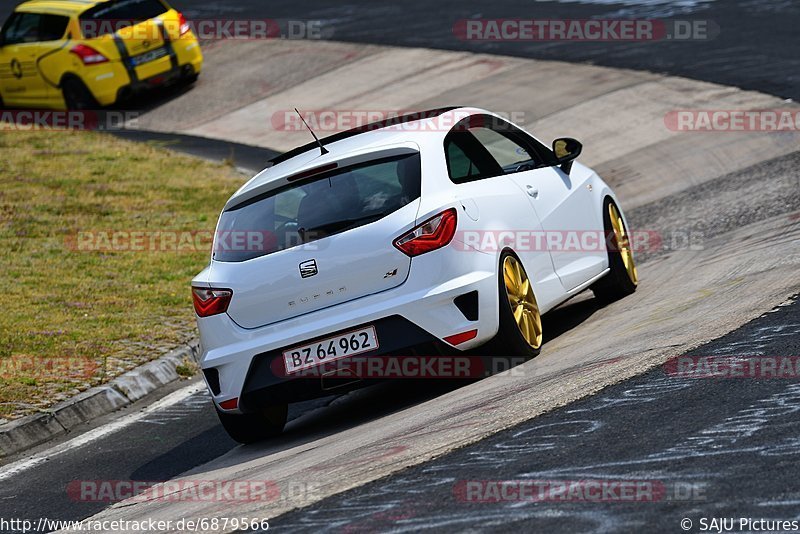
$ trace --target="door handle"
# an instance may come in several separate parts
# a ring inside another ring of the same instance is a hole
[[[533,198],[538,198],[539,192],[534,186],[530,185],[526,185],[527,193],[527,194]]]

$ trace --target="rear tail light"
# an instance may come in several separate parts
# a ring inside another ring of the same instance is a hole
[[[182,13],[178,13],[180,32],[180,36],[182,36],[189,32],[191,28],[187,21]]]
[[[75,54],[80,58],[84,65],[92,65],[104,63],[109,61],[108,58],[93,48],[83,44],[78,44],[69,51],[74,54]]]
[[[444,247],[451,242],[455,234],[457,223],[457,209],[451,208],[427,220],[394,241],[394,246],[407,255],[413,257]]]
[[[203,317],[207,317],[226,312],[232,296],[232,291],[228,289],[219,289],[196,287],[192,287],[194,308],[198,316]]]

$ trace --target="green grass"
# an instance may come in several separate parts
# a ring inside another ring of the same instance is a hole
[[[108,251],[76,250],[77,239],[89,232],[138,231],[146,232],[213,231],[215,219],[226,198],[245,180],[232,169],[145,145],[126,142],[98,133],[53,131],[0,132],[0,278],[3,294],[0,321],[0,418],[14,418],[48,406],[83,389],[101,383],[137,365],[157,357],[194,336],[194,318],[189,287],[190,280],[207,263],[209,251]]]

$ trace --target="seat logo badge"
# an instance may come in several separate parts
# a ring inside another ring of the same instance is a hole
[[[15,78],[20,79],[23,77],[23,71],[22,66],[18,60],[15,58],[10,62],[10,67],[11,71]]]
[[[148,49],[150,46],[151,45],[150,41],[144,40],[142,43],[143,48]]]
[[[384,275],[384,279],[392,277],[396,275],[398,270],[397,269],[393,269],[395,270],[388,272]]]
[[[299,264],[300,273],[302,278],[306,278],[314,276],[318,274],[318,270],[316,260],[312,259]]]

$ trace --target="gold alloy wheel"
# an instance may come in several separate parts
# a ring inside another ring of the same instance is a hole
[[[638,285],[638,273],[634,261],[629,238],[622,219],[613,203],[609,204],[609,215],[615,237],[615,242],[620,256],[630,280],[634,285]]]
[[[522,266],[514,256],[507,256],[503,263],[503,273],[505,286],[512,313],[520,332],[530,346],[535,349],[541,348],[542,340],[542,327],[539,309],[529,280]]]

